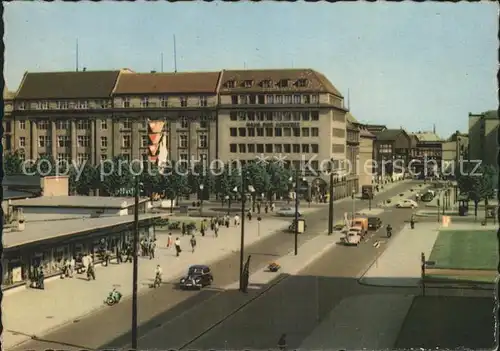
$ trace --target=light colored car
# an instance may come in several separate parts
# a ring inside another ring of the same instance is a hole
[[[276,212],[278,216],[287,217],[295,217],[295,208],[288,207],[285,207],[281,208]],[[301,214],[299,210],[298,215],[300,218],[301,216]]]
[[[362,237],[360,234],[360,230],[357,228],[351,228],[347,233],[345,239],[345,244],[348,245],[355,245],[357,246],[361,241]]]
[[[403,200],[399,201],[396,205],[397,208],[417,208],[418,206],[418,205],[414,200],[408,199]]]

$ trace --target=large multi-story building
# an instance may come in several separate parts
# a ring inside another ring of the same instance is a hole
[[[118,155],[131,159],[147,159],[151,152],[151,121],[161,122],[163,143],[167,146],[167,156],[173,160],[219,160],[226,162],[235,159],[245,162],[260,156],[267,159],[278,158],[287,166],[298,167],[307,161],[316,170],[333,160],[333,168],[337,167],[337,197],[345,196],[358,187],[357,176],[342,174],[339,161],[358,158],[359,150],[359,132],[357,127],[347,122],[343,96],[325,76],[311,69],[256,70],[179,73],[136,73],[128,69],[112,71],[55,72],[45,73],[25,73],[14,100],[14,109],[4,122],[11,125],[10,144],[5,141],[5,151],[20,150],[25,157],[34,160],[43,155],[51,155],[57,160],[89,161],[94,164]],[[307,175],[312,181],[313,173]],[[325,177],[320,176],[324,186]]]
[[[498,111],[487,111],[487,112],[476,114],[469,113],[469,143],[468,158],[471,160],[481,160],[484,164],[498,167],[497,159],[499,150],[498,139],[499,126]]]

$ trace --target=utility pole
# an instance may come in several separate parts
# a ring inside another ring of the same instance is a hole
[[[174,63],[174,72],[177,73],[177,60],[176,43],[176,37],[174,33],[173,38],[173,47]]]
[[[334,215],[333,196],[333,184],[334,176],[333,169],[330,174],[329,194],[329,216],[328,233],[330,236],[333,232],[333,219]]]
[[[76,39],[76,56],[75,58],[76,72],[80,71],[79,70],[79,46],[78,39]]]
[[[240,262],[239,281],[240,291],[244,293],[244,278],[243,274],[244,266],[244,245],[245,229],[244,225],[245,223],[245,204],[246,200],[245,187],[246,189],[244,171],[242,171],[241,188],[241,221],[240,244]]]
[[[134,219],[134,226],[133,249],[133,280],[132,303],[132,350],[138,350],[137,343],[137,334],[138,312],[137,313],[138,303],[138,253],[139,231],[139,178],[140,177],[136,176],[135,183],[135,196]]]
[[[298,227],[299,223],[299,198],[298,194],[299,190],[299,173],[297,170],[296,174],[295,185],[295,227],[294,248],[294,252],[295,256],[298,255],[298,235],[299,231]]]

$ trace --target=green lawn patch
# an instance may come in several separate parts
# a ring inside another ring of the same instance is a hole
[[[471,283],[489,283],[493,284],[496,281],[496,277],[480,276],[471,276],[455,275],[457,276],[449,275],[426,275],[425,279],[430,282],[435,281],[449,282],[466,283],[470,282]]]
[[[496,232],[492,230],[459,231],[451,230],[445,230],[439,232],[438,236],[428,260],[436,262],[433,268],[450,269],[473,269],[496,270],[498,263],[498,254]]]

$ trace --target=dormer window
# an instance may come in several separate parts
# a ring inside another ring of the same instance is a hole
[[[248,88],[252,87],[253,83],[253,81],[251,80],[246,80],[243,82],[243,86],[246,88]]]
[[[226,83],[226,87],[229,88],[235,88],[235,81],[233,80],[228,81]]]
[[[307,87],[307,83],[308,83],[307,79],[299,79],[297,82],[297,87]]]
[[[272,81],[270,80],[264,80],[262,83],[262,87],[265,88],[271,88],[272,86]]]
[[[281,79],[280,82],[280,87],[288,87],[289,82],[288,79]]]

